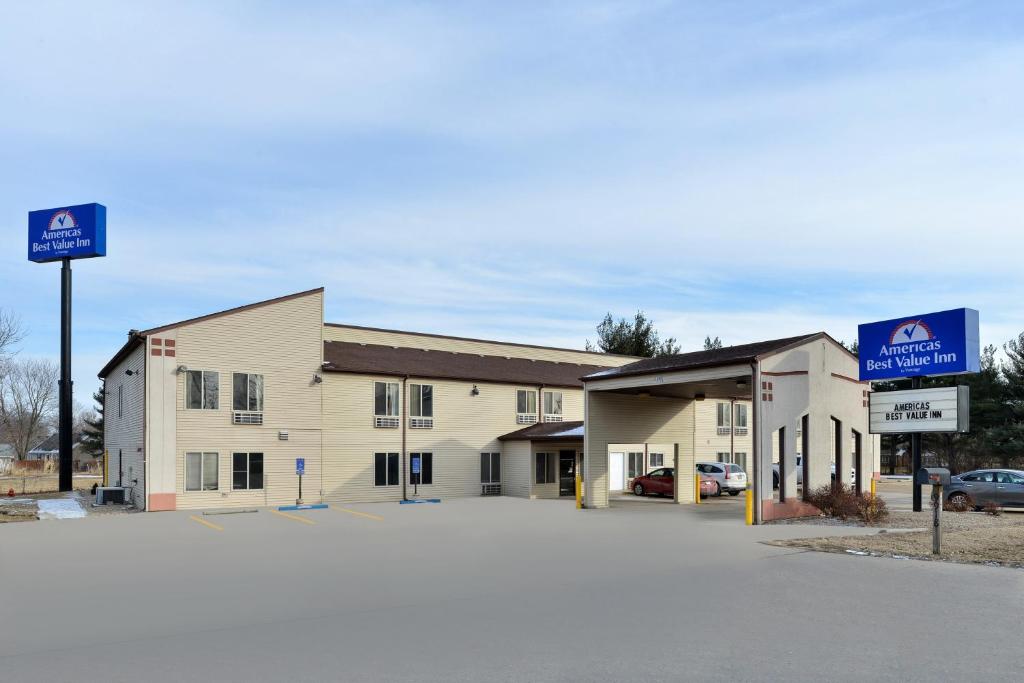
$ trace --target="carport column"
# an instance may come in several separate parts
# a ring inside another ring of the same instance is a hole
[[[772,468],[771,461],[771,451],[767,449],[767,458],[762,437],[762,414],[763,406],[761,390],[761,375],[759,362],[755,361],[752,365],[752,438],[754,513],[754,524],[761,524],[763,520],[762,509],[764,500],[773,500]]]
[[[793,426],[788,425],[780,429],[780,473],[785,479],[786,500],[798,500],[797,488],[798,470],[796,463],[796,431]]]
[[[673,464],[675,475],[674,501],[678,504],[693,503],[697,502],[696,495],[696,473],[693,458],[681,453],[680,444],[675,442],[674,447]],[[687,471],[691,472],[691,477],[686,477],[681,474]]]
[[[603,430],[593,428],[592,422],[595,417],[591,394],[585,384],[584,389],[584,487],[583,506],[588,509],[608,507],[608,482],[607,478],[608,456],[608,443],[602,438],[598,438],[598,434],[604,434]],[[598,421],[602,418],[597,416]]]
[[[840,420],[834,420],[835,436],[835,443],[834,447],[835,453],[836,481],[846,487],[852,486],[850,474],[850,469],[853,463],[850,446],[851,442],[851,432],[844,422]]]

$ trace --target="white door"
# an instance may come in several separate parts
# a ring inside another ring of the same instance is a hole
[[[609,454],[609,491],[623,491],[625,486],[625,468],[624,466],[625,454],[621,452],[613,452]]]

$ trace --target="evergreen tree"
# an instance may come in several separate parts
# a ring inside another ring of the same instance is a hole
[[[104,417],[105,395],[105,384],[101,384],[100,388],[93,394],[93,398],[97,405],[95,419],[87,418],[83,419],[88,427],[82,431],[81,442],[86,453],[96,456],[101,456],[104,451]]]
[[[597,347],[601,352],[646,357],[669,355],[678,353],[680,348],[674,337],[661,340],[651,321],[639,310],[631,322],[623,318],[615,321],[610,311],[596,329],[598,335]],[[594,348],[588,340],[586,346],[589,351]]]
[[[712,350],[719,349],[723,348],[723,344],[720,338],[717,335],[713,340],[710,336],[706,336],[704,343],[704,350]]]

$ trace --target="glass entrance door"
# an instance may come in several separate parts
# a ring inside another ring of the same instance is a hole
[[[559,496],[575,496],[576,458],[576,452],[572,450],[559,451]]]

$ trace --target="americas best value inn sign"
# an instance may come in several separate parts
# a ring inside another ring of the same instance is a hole
[[[976,309],[957,309],[859,325],[859,346],[860,378],[863,382],[919,376],[949,375],[978,372],[980,367],[979,317]]]
[[[45,262],[66,259],[76,259],[106,256],[106,207],[100,204],[87,204],[29,212],[28,260],[36,262]]]

